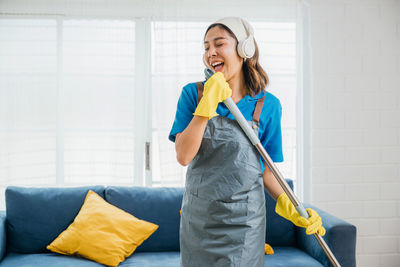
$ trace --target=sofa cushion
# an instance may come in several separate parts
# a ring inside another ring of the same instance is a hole
[[[292,266],[301,267],[323,267],[323,265],[315,259],[305,252],[295,247],[274,247],[274,254],[265,256],[265,266],[294,267]]]
[[[179,212],[181,205],[183,194],[183,188],[155,188],[133,187],[117,187],[111,186],[106,188],[105,194],[105,198],[109,203],[118,207],[140,219],[148,221],[159,225],[159,229],[136,249],[137,252],[156,251],[179,251],[179,232],[180,216]]]
[[[177,251],[171,251],[169,252],[136,252],[117,267],[161,267],[159,266],[166,267],[180,267],[180,253]]]
[[[28,254],[8,253],[4,259],[0,263],[0,267],[65,267],[69,266],[82,267],[100,267],[104,265],[82,258],[68,256],[52,253]]]
[[[72,266],[79,267],[99,267],[104,265],[88,260],[81,258],[51,253],[27,254],[9,253],[0,264],[0,267],[68,267]],[[136,252],[118,266],[121,267],[179,267],[180,265],[180,252]]]
[[[78,213],[84,201],[86,195],[89,190],[92,190],[104,198],[104,186],[65,188],[30,188],[10,186],[6,190],[7,237],[7,247],[8,251],[23,253],[33,253],[46,252],[46,246],[52,242],[55,238],[71,224]]]
[[[7,230],[6,223],[6,215],[5,211],[0,211],[0,261],[1,261],[6,253],[6,228]]]
[[[0,267],[55,267],[75,266],[78,267],[98,267],[103,265],[81,258],[66,256],[52,253],[34,254],[23,254],[9,253],[0,264]],[[275,247],[275,254],[265,256],[265,266],[294,267],[322,267],[324,266],[306,253],[294,247]],[[119,265],[119,267],[157,267],[161,266],[166,267],[180,267],[180,256],[179,252],[136,252]]]
[[[292,266],[301,267],[323,267],[323,265],[309,255],[303,251],[297,248],[293,247],[276,247],[274,254],[265,256],[265,266],[294,267]],[[119,267],[136,267],[140,266],[153,267],[157,267],[161,266],[166,267],[180,267],[180,256],[179,252],[156,252],[152,253],[146,252],[137,252],[130,257],[125,260]]]
[[[296,243],[296,237],[295,226],[291,222],[280,216],[275,212],[276,201],[265,191],[266,209],[266,243],[270,244],[275,250],[275,246],[294,246]],[[288,179],[286,180],[290,186],[293,190],[293,181]]]
[[[141,220],[107,202],[95,193],[90,190],[80,211],[72,224],[55,239],[47,248],[52,251],[67,255],[77,255],[110,266],[117,266],[134,252],[136,248],[156,230],[158,226],[152,223]]]

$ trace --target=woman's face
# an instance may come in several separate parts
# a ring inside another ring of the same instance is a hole
[[[216,72],[222,72],[224,75],[226,80],[228,81],[239,74],[242,69],[243,59],[238,55],[236,47],[237,47],[237,42],[235,38],[230,35],[228,31],[219,26],[217,26],[210,29],[207,33],[204,40],[204,49],[205,47],[204,59],[212,70]]]

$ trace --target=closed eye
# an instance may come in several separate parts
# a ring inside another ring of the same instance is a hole
[[[218,45],[214,45],[217,47],[221,47],[225,44],[216,44]],[[207,51],[209,50],[209,49],[208,47],[203,50]]]

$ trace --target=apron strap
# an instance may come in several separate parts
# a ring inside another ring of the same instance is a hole
[[[258,125],[260,116],[261,113],[265,98],[265,94],[262,98],[258,99],[253,115],[253,122],[257,123]]]
[[[258,128],[258,125],[260,116],[264,102],[265,98],[265,94],[263,97],[257,100],[257,102],[253,115],[253,122],[255,122],[255,125],[254,123],[253,128]],[[267,167],[265,160],[261,157],[261,159],[265,166]]]
[[[202,98],[204,86],[202,82],[198,82],[196,83],[197,87],[198,99],[198,103],[199,103],[201,98]]]

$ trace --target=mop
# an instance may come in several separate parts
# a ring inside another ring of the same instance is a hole
[[[305,209],[283,177],[283,176],[275,165],[270,157],[262,145],[261,142],[249,125],[244,117],[230,96],[228,99],[224,100],[225,105],[226,105],[239,124],[242,129],[251,142],[257,149],[267,165],[282,188],[287,195],[299,214],[303,217],[307,219],[309,218],[309,214],[307,213]],[[319,233],[315,233],[314,236],[317,241],[324,251],[327,256],[334,267],[339,267],[341,266],[328,246],[322,237]],[[208,68],[204,70],[206,78],[206,80],[211,77],[215,73]]]

